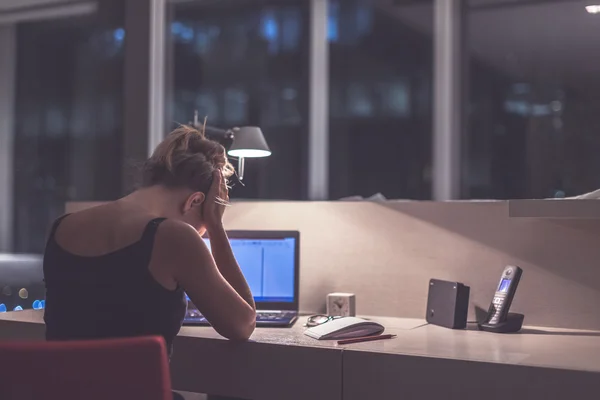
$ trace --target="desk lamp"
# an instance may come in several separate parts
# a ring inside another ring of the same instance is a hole
[[[238,159],[238,179],[242,182],[244,173],[244,162],[245,158],[258,158],[270,156],[271,152],[260,128],[251,126],[237,127],[228,130],[202,125],[198,119],[198,112],[195,111],[192,125],[196,128],[201,130],[204,129],[205,135],[210,139],[218,142],[225,147],[227,154]]]

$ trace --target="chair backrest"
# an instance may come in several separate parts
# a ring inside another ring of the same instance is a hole
[[[172,400],[170,375],[165,343],[162,337],[139,337],[132,338],[85,341],[0,341],[0,399],[5,400],[53,399],[68,400],[83,399],[90,400],[129,400],[133,399],[148,400]]]

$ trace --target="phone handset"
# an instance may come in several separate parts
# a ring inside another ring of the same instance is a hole
[[[509,313],[510,308],[523,272],[521,268],[517,266],[506,266],[502,272],[499,283],[491,303],[485,320],[478,324],[479,329],[492,332],[501,333],[510,333],[519,331],[522,326],[524,318],[524,314]]]

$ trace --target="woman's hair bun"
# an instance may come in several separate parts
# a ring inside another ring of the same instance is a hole
[[[224,177],[229,178],[234,172],[233,166],[229,162],[226,155],[225,148],[220,144],[205,137],[204,126],[200,129],[187,125],[181,125],[173,131],[157,146],[152,155],[144,164],[143,173],[143,186],[150,186],[160,184],[170,187],[187,187],[193,190],[205,192],[211,187],[213,170],[221,170]]]

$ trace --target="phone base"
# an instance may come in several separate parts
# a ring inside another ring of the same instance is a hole
[[[524,315],[516,313],[508,313],[505,321],[494,324],[482,323],[478,323],[479,330],[496,333],[514,333],[519,331],[522,327],[524,319]]]

